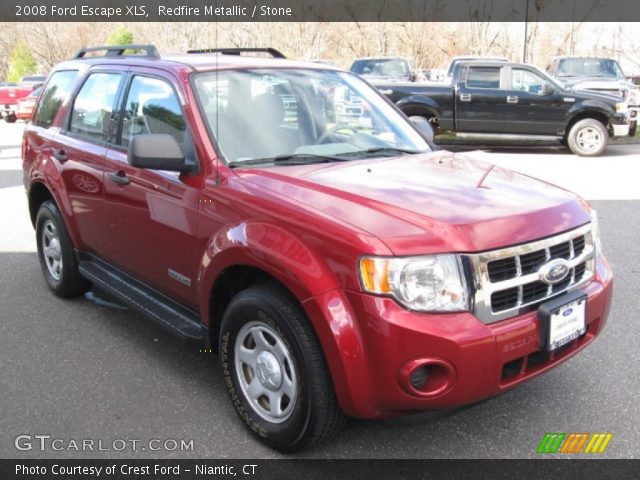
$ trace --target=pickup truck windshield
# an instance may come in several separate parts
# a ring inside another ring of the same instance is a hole
[[[195,74],[194,88],[210,131],[228,163],[234,166],[264,164],[297,164],[304,158],[305,162],[360,159],[375,156],[386,156],[430,151],[429,145],[412,126],[375,91],[355,75],[344,72],[328,70],[252,69],[248,70],[224,70]],[[297,161],[282,162],[283,158],[292,158]]]
[[[412,72],[405,60],[401,59],[364,59],[356,60],[351,67],[350,71],[357,74],[367,76],[382,76],[400,80],[409,80]]]
[[[557,72],[557,77],[597,77],[624,78],[624,75],[617,61],[609,59],[570,58],[561,60]]]

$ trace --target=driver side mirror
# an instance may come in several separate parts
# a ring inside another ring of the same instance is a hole
[[[555,91],[554,87],[550,84],[548,83],[544,83],[541,89],[539,94],[542,96],[552,95]]]
[[[433,128],[428,120],[421,116],[413,116],[408,117],[414,126],[430,144],[434,143],[434,136],[435,136]]]
[[[187,163],[181,148],[173,136],[166,134],[143,134],[133,136],[129,144],[128,155],[128,163],[135,167],[156,170],[163,170],[185,172],[193,170],[193,166]]]

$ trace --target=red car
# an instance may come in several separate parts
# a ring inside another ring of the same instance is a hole
[[[6,123],[13,123],[18,119],[17,112],[17,105],[20,100],[32,94],[35,89],[39,88],[46,79],[46,76],[35,75],[31,76],[23,77],[17,86],[13,85],[0,87],[0,113]]]
[[[31,120],[36,103],[42,89],[38,88],[31,92],[28,96],[18,100],[17,106],[15,114],[18,120],[23,120],[27,121]]]
[[[226,388],[237,412],[255,436],[274,448],[293,452],[335,434],[347,416],[377,419],[423,410],[457,407],[491,397],[554,368],[593,342],[606,323],[612,292],[612,274],[600,247],[596,214],[585,201],[570,192],[520,174],[435,148],[430,140],[432,133],[424,118],[410,119],[356,75],[323,65],[242,56],[240,50],[205,50],[177,56],[160,56],[153,46],[100,47],[106,55],[86,57],[87,48],[52,71],[23,140],[24,179],[44,277],[54,293],[65,298],[80,295],[93,285],[183,338],[197,340],[218,351]],[[346,90],[366,108],[367,116],[337,121],[326,89]]]

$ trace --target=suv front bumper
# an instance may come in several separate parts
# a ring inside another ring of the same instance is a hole
[[[357,319],[359,342],[343,342],[351,346],[348,355],[342,355],[343,378],[333,380],[341,406],[350,415],[363,418],[384,418],[415,411],[453,408],[479,401],[501,393],[552,369],[590,344],[601,331],[607,319],[612,293],[611,270],[603,257],[597,260],[597,273],[593,281],[580,289],[588,296],[587,306],[586,333],[555,352],[547,352],[541,347],[539,319],[535,310],[501,321],[490,324],[483,323],[468,312],[445,314],[428,314],[408,311],[389,298],[378,297],[357,292],[341,292],[352,313]],[[412,371],[424,365],[428,374],[425,387],[418,390],[411,386]],[[337,311],[335,292],[326,294],[334,306],[328,305],[324,312]],[[335,366],[334,359],[328,359],[330,365]],[[343,332],[342,339],[347,340],[347,335]],[[343,308],[341,316],[347,313]]]

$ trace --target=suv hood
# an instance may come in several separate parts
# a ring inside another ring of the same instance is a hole
[[[398,256],[424,253],[481,251],[525,242],[559,233],[590,221],[587,203],[565,190],[521,174],[473,159],[469,154],[457,154],[441,151],[425,154],[335,163],[234,170],[239,177],[285,196],[292,201],[336,218],[379,238]]]

